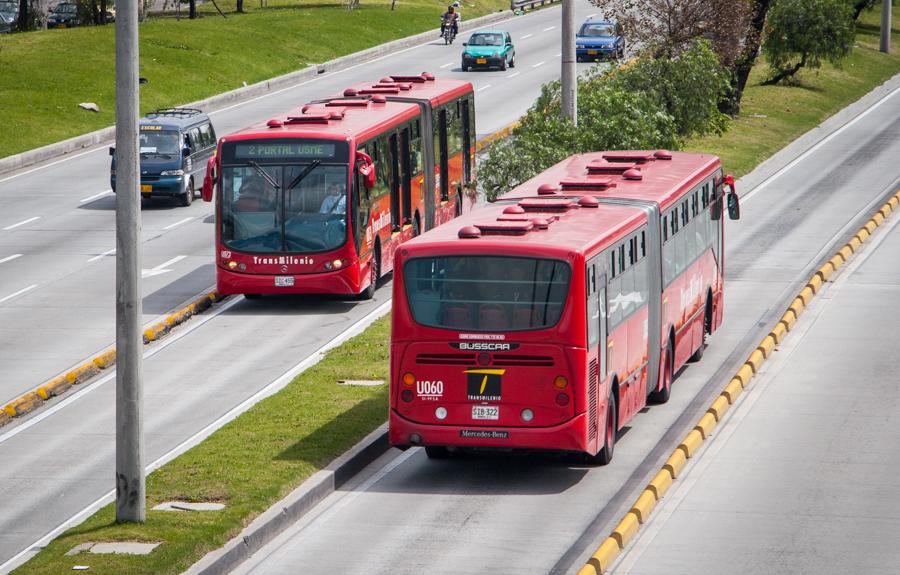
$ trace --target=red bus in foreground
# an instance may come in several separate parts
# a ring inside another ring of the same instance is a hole
[[[372,296],[378,279],[393,268],[392,254],[398,244],[451,219],[463,211],[463,191],[474,178],[475,115],[473,87],[467,82],[439,79],[427,73],[415,76],[391,76],[378,82],[348,88],[341,96],[312,102],[294,112],[220,139],[216,156],[208,163],[202,198],[212,202],[215,189],[217,289],[222,294],[316,293]]]
[[[736,220],[740,212],[732,178],[723,174],[719,159],[712,155],[658,151],[602,152],[573,156],[524,183],[495,202],[401,246],[396,257],[392,325],[389,439],[396,446],[423,445],[430,457],[444,457],[457,448],[521,448],[583,452],[595,463],[607,463],[612,458],[616,434],[648,401],[665,402],[669,397],[673,374],[690,359],[699,360],[709,337],[721,323],[723,310],[723,211]]]

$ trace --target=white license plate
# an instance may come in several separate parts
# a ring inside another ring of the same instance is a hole
[[[499,406],[485,406],[477,405],[472,407],[472,419],[477,420],[499,420]]]
[[[275,287],[290,287],[294,286],[294,277],[290,276],[275,276]]]

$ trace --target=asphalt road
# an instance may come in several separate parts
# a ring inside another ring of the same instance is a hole
[[[5,403],[114,342],[114,198],[108,188],[109,159],[105,146],[60,160],[0,177],[0,375],[0,397]],[[391,287],[384,285],[373,302],[362,304],[322,298],[267,298],[251,302],[236,297],[193,320],[158,345],[150,346],[144,366],[146,457],[149,465],[251,398],[385,301]],[[113,488],[114,412],[112,373],[50,403],[37,412],[2,428],[0,438],[0,573],[10,560],[102,498]],[[529,107],[542,83],[559,76],[559,7],[553,7],[494,25],[511,31],[517,48],[517,68],[504,72],[459,72],[460,47],[436,41],[342,71],[211,114],[220,135],[273,116],[309,100],[337,93],[347,85],[393,73],[417,73],[425,70],[471,80],[475,84],[478,134],[487,134],[513,121]],[[179,208],[162,202],[143,211],[143,268],[159,272],[144,279],[144,319],[148,322],[214,285],[212,205],[197,201],[190,208]],[[579,19],[592,12],[586,1],[578,6]]]
[[[429,461],[421,449],[389,453],[348,487],[336,493],[236,570],[240,574],[323,573],[364,572],[374,574],[435,573],[572,573],[580,567],[611,530],[691,426],[777,319],[826,254],[829,258],[900,183],[900,88],[841,130],[767,180],[755,173],[743,179],[756,187],[738,189],[744,196],[742,220],[727,223],[726,323],[714,336],[702,362],[688,366],[675,381],[671,402],[642,412],[618,441],[615,460],[609,467],[591,468],[561,459],[491,456]],[[836,515],[854,512],[846,502],[836,500],[863,482],[870,501],[890,501],[896,467],[896,402],[890,393],[896,377],[878,381],[870,355],[860,356],[866,370],[854,370],[840,360],[880,338],[877,350],[890,359],[892,315],[879,311],[895,292],[869,285],[853,291],[834,306],[831,319],[821,329],[829,344],[814,344],[797,366],[788,358],[787,379],[815,399],[808,408],[798,401],[791,412],[784,394],[759,401],[770,407],[735,444],[736,454],[715,464],[716,472],[702,478],[688,496],[692,507],[663,526],[663,544],[635,567],[634,573],[818,572],[810,568],[791,570],[805,559],[820,567],[829,557],[842,556],[827,572],[854,572],[869,564],[868,551],[896,541],[896,511],[872,504],[855,512],[873,520],[857,538],[854,519],[838,524]],[[900,264],[887,244],[870,264],[872,282],[896,280]],[[870,483],[864,464],[845,475],[829,466],[854,447],[862,448],[854,460],[872,464]],[[863,294],[873,299],[869,314],[839,305]],[[783,452],[774,450],[793,422],[798,440]],[[825,383],[820,391],[804,369],[817,361]],[[752,516],[753,499],[732,492],[735,485],[758,497],[765,512]],[[846,325],[859,334],[869,328],[870,339],[837,338]],[[817,479],[835,487],[834,498],[818,498]],[[753,549],[765,557],[767,569],[751,567]],[[702,557],[709,541],[724,545],[712,557]],[[688,564],[677,559],[682,544],[690,547]],[[777,541],[781,544],[755,549],[753,543]],[[815,558],[815,550],[831,545],[826,556]],[[826,415],[835,401],[834,414],[815,423],[818,414]],[[795,517],[779,523],[779,509]],[[710,516],[710,524],[694,526],[693,522]],[[802,542],[793,558],[792,539]],[[838,538],[848,532],[859,544]],[[804,481],[789,473],[810,472]],[[710,513],[717,504],[730,513]],[[811,430],[821,424],[821,437]],[[818,468],[811,458],[822,457]]]
[[[115,255],[115,200],[109,187],[109,158],[106,145],[68,158],[0,176],[0,371],[0,405],[19,396],[108,346],[114,341]],[[348,85],[393,74],[412,74],[427,70],[437,74],[470,80],[476,89],[477,133],[482,137],[512,122],[527,110],[539,92],[541,84],[559,77],[559,7],[555,7],[519,16],[497,26],[511,31],[517,51],[516,68],[505,71],[460,72],[461,41],[447,47],[435,36],[436,41],[350,68],[321,76],[291,88],[210,114],[220,136],[284,113],[310,100],[340,93]],[[187,209],[161,199],[142,212],[142,266],[146,271],[143,286],[144,320],[149,323],[215,284],[213,206],[198,200]],[[578,3],[578,18],[586,17],[594,8],[584,1]]]
[[[896,255],[900,249],[900,220],[895,213],[805,311],[790,334],[754,380],[751,390],[716,433],[716,438],[692,464],[680,483],[668,494],[640,535],[612,572],[617,575],[746,574],[790,573],[795,575],[892,574],[898,573],[900,526],[896,479],[900,471],[900,396],[897,392],[898,350],[895,327],[900,323],[900,269]]]

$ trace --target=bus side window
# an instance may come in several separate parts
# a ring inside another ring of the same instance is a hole
[[[607,302],[606,297],[607,291],[606,287],[601,285],[599,292],[600,328],[600,348],[599,352],[600,360],[600,364],[599,375],[600,381],[605,381],[607,374],[607,355],[608,351],[607,344],[608,335],[607,312]]]

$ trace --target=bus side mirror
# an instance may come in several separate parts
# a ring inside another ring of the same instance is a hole
[[[740,205],[739,198],[734,187],[734,179],[732,175],[727,175],[724,181],[724,185],[728,187],[728,191],[726,192],[726,196],[729,218],[732,220],[736,220],[740,219]]]
[[[364,185],[367,190],[373,188],[375,185],[376,176],[374,163],[371,156],[362,151],[358,150],[356,154],[357,171],[363,176],[363,181]]]
[[[115,156],[115,148],[114,146],[110,146],[109,149],[109,155],[111,156]]]
[[[216,157],[212,156],[207,163],[206,174],[205,174],[201,190],[201,196],[204,201],[208,202],[212,201],[214,185],[217,183],[216,172]]]

